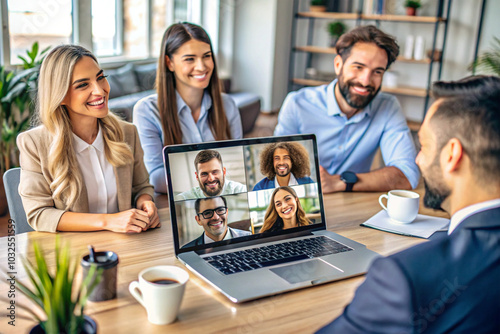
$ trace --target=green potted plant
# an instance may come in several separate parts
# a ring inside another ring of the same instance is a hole
[[[22,293],[43,311],[45,319],[41,319],[31,308],[22,307],[27,311],[40,323],[32,329],[30,333],[40,333],[55,334],[62,333],[71,334],[82,333],[86,334],[97,333],[97,326],[94,320],[84,314],[84,308],[88,297],[101,278],[103,270],[94,265],[90,268],[88,274],[78,288],[74,278],[78,261],[71,259],[69,243],[60,248],[59,237],[56,237],[55,253],[56,259],[55,270],[53,274],[48,268],[46,256],[37,243],[33,243],[35,263],[23,258],[23,265],[28,276],[32,288],[16,279],[16,285]]]
[[[495,36],[493,41],[491,49],[482,53],[469,67],[469,71],[470,69],[474,73],[478,70],[484,74],[492,74],[500,77],[500,39]]]
[[[34,111],[35,106],[33,102],[37,86],[37,82],[40,65],[48,48],[44,50],[39,54],[39,47],[36,41],[32,46],[31,50],[27,50],[27,58],[20,56],[19,57],[23,62],[23,70],[19,70],[7,71],[4,66],[0,66],[0,133],[2,141],[0,145],[0,150],[2,157],[0,164],[0,171],[1,173],[10,168],[18,165],[17,148],[15,142],[18,134],[26,129],[29,125],[29,121]]]
[[[325,1],[323,0],[311,0],[310,5],[310,11],[313,12],[325,12],[326,10]]]
[[[406,12],[408,16],[415,16],[416,14],[417,9],[421,7],[421,5],[420,0],[406,0],[404,4],[405,9],[406,7]]]
[[[37,81],[40,65],[49,47],[39,53],[39,47],[37,41],[32,45],[31,50],[26,50],[27,56],[18,56],[23,62],[23,70],[15,68],[9,71],[4,66],[0,66],[0,175],[0,193],[4,191],[3,182],[3,174],[6,170],[19,165],[18,156],[18,150],[16,144],[17,135],[27,129],[35,108],[33,101],[37,86]],[[6,212],[2,208],[3,206],[6,210],[6,203],[5,201],[0,204],[0,216]]]
[[[327,29],[330,36],[330,47],[335,47],[336,44],[339,37],[345,33],[347,29],[347,27],[343,22],[339,21],[335,21],[328,24]]]

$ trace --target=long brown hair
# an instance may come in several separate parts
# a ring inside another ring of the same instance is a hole
[[[299,199],[296,193],[292,188],[287,186],[285,186],[276,188],[272,194],[270,203],[267,209],[265,216],[264,223],[259,233],[265,232],[271,229],[276,224],[283,226],[285,224],[280,216],[279,216],[275,207],[274,200],[276,194],[279,190],[283,190],[291,194],[295,198],[297,205],[296,217],[297,221],[297,226],[302,226],[309,225],[312,223],[306,216],[306,214],[300,203]]]
[[[205,30],[201,27],[187,22],[172,24],[163,35],[161,53],[158,62],[156,81],[156,88],[158,96],[158,107],[164,135],[164,145],[178,144],[182,143],[182,133],[177,111],[176,92],[176,85],[174,73],[167,68],[166,61],[166,56],[171,58],[183,44],[193,39],[209,44],[214,67],[208,87],[206,88],[212,100],[212,106],[208,114],[209,124],[215,140],[222,140],[231,138],[229,123],[226,117],[222,101],[220,81],[217,72],[217,67],[211,42],[209,37]]]

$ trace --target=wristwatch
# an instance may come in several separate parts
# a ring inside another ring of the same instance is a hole
[[[339,175],[341,180],[342,181],[346,183],[346,187],[345,192],[351,192],[354,184],[358,181],[358,177],[357,176],[354,172],[349,171],[345,171]]]

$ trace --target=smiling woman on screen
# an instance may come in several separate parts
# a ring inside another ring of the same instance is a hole
[[[291,187],[287,186],[276,188],[272,194],[270,203],[266,212],[263,226],[259,232],[273,232],[285,229],[308,225],[312,223],[306,216],[306,214],[301,205],[296,193]]]
[[[153,202],[153,189],[148,180],[148,175],[143,162],[143,153],[135,126],[120,120],[108,111],[109,84],[94,55],[84,48],[76,45],[61,45],[51,50],[42,64],[40,71],[36,117],[41,125],[19,135],[17,141],[20,152],[21,175],[19,190],[29,225],[39,231],[87,231],[108,230],[116,232],[140,232],[160,225],[156,206]]]
[[[187,143],[195,143],[218,140],[242,138],[242,127],[239,111],[231,97],[221,92],[216,63],[210,39],[204,28],[190,23],[184,22],[171,25],[166,31],[163,37],[156,78],[156,93],[141,100],[134,106],[133,120],[138,129],[145,154],[145,164],[151,176],[151,181],[157,192],[166,193],[167,189],[163,162],[162,149],[164,145]]]

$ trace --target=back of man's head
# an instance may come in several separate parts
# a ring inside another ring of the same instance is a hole
[[[473,76],[454,82],[436,82],[433,86],[433,96],[437,98],[438,105],[437,109],[430,119],[430,124],[436,136],[438,152],[452,138],[458,139],[471,162],[473,172],[478,181],[488,184],[500,182],[500,78],[492,76]]]
[[[340,55],[344,62],[349,57],[352,47],[357,43],[373,43],[382,49],[386,51],[388,59],[386,70],[394,62],[399,54],[399,47],[395,38],[385,33],[373,25],[363,26],[357,27],[342,35],[337,42],[336,45],[337,54]]]
[[[198,164],[203,163],[205,163],[211,160],[216,158],[220,163],[222,168],[222,160],[221,156],[219,152],[214,150],[203,150],[198,153],[195,158],[194,163],[196,171],[198,171]]]

